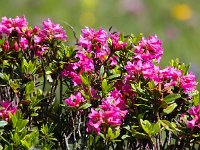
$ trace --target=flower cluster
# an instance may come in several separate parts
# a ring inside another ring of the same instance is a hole
[[[166,89],[173,87],[180,87],[183,91],[184,93],[189,94],[193,92],[191,91],[194,91],[197,84],[196,80],[195,75],[191,72],[185,75],[183,74],[182,70],[178,69],[177,68],[172,66],[168,66],[164,69],[160,69],[161,67],[156,65],[153,60],[156,60],[158,64],[159,63],[161,59],[162,53],[163,55],[163,50],[161,41],[158,39],[156,35],[152,36],[151,36],[147,39],[143,38],[141,39],[143,40],[139,41],[139,45],[135,46],[134,52],[135,54],[132,61],[128,61],[125,67],[126,70],[128,74],[126,78],[128,80],[141,77],[141,76],[145,79],[147,79],[153,81],[156,85],[159,83],[163,85]],[[125,82],[128,84],[129,81]]]
[[[55,41],[66,41],[67,36],[65,32],[59,24],[55,24],[49,19],[43,21],[43,25],[41,30],[38,26],[36,26],[32,29],[33,28],[28,27],[28,23],[26,20],[25,16],[21,17],[21,18],[17,16],[18,17],[12,18],[3,17],[1,22],[0,23],[0,39],[4,40],[5,41],[1,46],[4,52],[9,51],[18,51],[22,50],[24,51],[29,49],[29,51],[27,52],[33,51],[33,54],[34,52],[36,56],[42,56],[45,51],[49,49],[48,43],[49,44]]]
[[[122,95],[119,90],[115,90],[111,92],[110,91],[110,96],[102,100],[102,103],[103,104],[99,105],[100,110],[94,110],[92,107],[91,112],[88,116],[89,117],[89,121],[87,124],[87,132],[92,132],[96,134],[99,134],[101,130],[100,128],[107,127],[119,128],[121,124],[122,124],[125,117],[128,112],[129,111],[125,110],[125,102]]]
[[[192,146],[196,148],[195,143],[198,143],[200,123],[200,106],[195,75],[189,71],[189,67],[179,62],[178,59],[172,60],[170,66],[163,68],[159,65],[163,54],[162,42],[156,35],[145,37],[130,35],[124,35],[117,32],[108,32],[102,28],[97,30],[87,27],[81,30],[81,35],[76,45],[70,46],[65,44],[67,36],[61,25],[53,23],[50,19],[43,21],[41,28],[37,26],[33,28],[29,27],[25,17],[17,17],[13,18],[3,17],[0,23],[0,70],[0,116],[0,126],[2,130],[0,141],[2,147],[8,147],[12,149],[28,149],[32,148],[41,149],[67,149],[74,148],[103,149],[104,146],[107,149],[175,149],[171,143],[177,143],[178,148],[185,149],[180,143],[186,143],[183,146]],[[191,134],[186,132],[192,128]],[[17,106],[11,105],[17,102]],[[12,123],[7,123],[10,119]],[[58,128],[62,126],[62,131]]]
[[[136,54],[134,58],[137,59],[145,61],[152,61],[154,59],[159,63],[163,54],[163,51],[162,44],[161,40],[158,39],[156,35],[152,36],[148,36],[150,37],[147,39],[143,37],[142,39],[135,48],[134,50],[135,54]]]
[[[65,31],[64,32],[63,27],[58,24],[54,24],[49,18],[47,20],[43,21],[42,25],[43,25],[41,30],[34,36],[34,39],[35,43],[40,44],[38,43],[46,42],[50,41],[50,42],[54,40],[66,41],[67,37]]]
[[[2,102],[0,102],[1,107],[0,110],[0,116],[3,120],[8,121],[9,121],[9,113],[12,114],[14,114],[16,112],[17,108],[16,106],[12,106],[12,102],[6,101]]]
[[[78,108],[80,105],[84,100],[84,99],[79,91],[76,95],[71,95],[69,98],[65,99],[65,102],[67,106],[72,107]]]
[[[81,32],[82,33],[80,37],[79,43],[79,49],[75,57],[80,61],[71,64],[71,65],[73,69],[69,71],[68,65],[63,71],[65,77],[69,76],[71,77],[74,84],[75,85],[81,84],[81,80],[80,76],[83,72],[90,73],[100,66],[106,61],[108,62],[110,66],[115,66],[117,63],[116,59],[118,58],[115,56],[108,56],[111,55],[111,51],[116,51],[124,48],[127,44],[126,42],[122,42],[119,37],[119,33],[108,33],[104,30],[101,28],[97,31],[94,30],[96,29],[85,27],[87,28],[82,29]],[[106,60],[108,59],[109,61]],[[68,72],[67,74],[65,73]]]
[[[188,121],[190,120],[187,120],[187,127],[193,129],[196,125],[199,129],[200,127],[200,105],[196,106],[192,106],[188,111],[188,113],[192,116],[192,120]]]

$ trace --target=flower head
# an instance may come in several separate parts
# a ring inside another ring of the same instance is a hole
[[[2,21],[0,23],[0,35],[4,34],[8,36],[10,36],[12,32],[14,34],[13,32],[15,31],[18,35],[21,35],[23,31],[23,30],[27,29],[27,26],[28,24],[26,20],[25,16],[22,16],[21,18],[17,16],[14,18],[12,18],[2,17]]]
[[[113,51],[114,50],[119,50],[124,48],[127,44],[126,42],[120,41],[120,37],[119,33],[113,33],[115,34],[110,34],[111,43]]]
[[[200,127],[200,105],[197,106],[195,106],[191,107],[187,112],[194,118],[191,120],[187,120],[187,126],[188,128],[192,128],[192,130],[195,126],[196,124],[199,129]]]
[[[83,47],[86,51],[86,52],[91,53],[97,58],[101,60],[103,62],[110,52],[107,42],[108,38],[107,36],[107,32],[105,31],[101,28],[97,31],[96,32],[93,28],[89,28],[87,27],[81,30],[82,34],[81,34],[79,42],[79,46]]]
[[[88,133],[92,132],[96,134],[99,134],[100,132],[100,126],[102,123],[103,122],[102,113],[101,111],[97,111],[92,108],[91,109],[91,113],[88,115],[89,121],[87,124],[87,129],[86,129]]]
[[[9,121],[10,117],[9,119],[9,113],[14,114],[16,112],[17,108],[16,106],[12,106],[12,102],[6,101],[2,102],[0,102],[0,104],[2,108],[0,110],[0,117],[4,120]]]
[[[81,102],[85,101],[84,100],[84,99],[79,91],[76,95],[71,95],[69,98],[65,99],[65,102],[67,106],[74,107],[76,108],[80,106]]]
[[[183,89],[185,93],[190,93],[195,90],[195,88],[197,85],[196,79],[195,75],[191,72],[190,73],[186,75],[181,77],[180,84],[181,88]]]
[[[147,39],[143,37],[141,41],[140,41],[138,46],[135,46],[135,50],[134,51],[136,55],[137,56],[133,57],[144,61],[152,61],[154,59],[159,63],[163,54],[163,49],[161,40],[158,39],[156,35],[152,36],[148,36],[150,37]]]
[[[49,18],[47,20],[43,21],[43,25],[41,30],[39,31],[38,35],[35,35],[34,38],[35,43],[39,43],[49,41],[59,40],[60,41],[66,41],[67,37],[67,36],[64,30],[63,31],[63,27],[58,24],[54,24]]]

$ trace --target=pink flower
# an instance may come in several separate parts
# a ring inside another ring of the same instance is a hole
[[[79,61],[73,64],[73,69],[75,70],[79,68],[80,69],[82,70],[80,71],[89,72],[95,69],[94,68],[93,60],[84,54],[85,53],[78,52],[75,57],[80,59],[79,60]]]
[[[189,121],[187,119],[187,126],[188,128],[192,128],[193,129],[197,123],[197,127],[200,128],[200,105],[197,106],[194,106],[190,108],[187,112],[193,117],[193,119]]]
[[[182,75],[182,71],[177,69],[173,67],[166,67],[165,69],[161,70],[160,71],[160,82],[163,82],[165,87],[176,86],[177,86]]]
[[[82,80],[79,73],[78,75],[73,68],[74,66],[74,64],[69,64],[67,65],[66,65],[65,69],[61,72],[61,76],[68,77],[66,78],[71,78],[73,83],[74,83],[74,86],[76,86],[82,83]]]
[[[80,37],[79,45],[85,48],[86,48],[87,51],[90,52],[92,51],[92,45],[94,45],[98,43],[101,45],[99,46],[104,46],[107,42],[107,35],[106,31],[105,31],[101,28],[100,27],[99,31],[96,31],[92,28],[90,28],[86,27],[86,28],[81,30],[82,35]]]
[[[64,32],[63,27],[58,24],[54,24],[49,18],[47,20],[43,21],[43,24],[42,29],[43,30],[39,31],[38,35],[35,35],[34,38],[35,43],[39,43],[47,41],[53,41],[55,40],[66,41],[67,37],[65,31]]]
[[[26,38],[22,37],[21,36],[19,43],[19,45],[22,50],[26,50],[29,46],[28,44],[28,40]]]
[[[17,35],[21,35],[23,31],[23,30],[27,29],[27,26],[28,24],[24,15],[22,18],[20,18],[17,16],[14,18],[12,18],[2,17],[2,21],[0,23],[0,32],[1,36],[3,34],[7,34],[5,35],[10,36],[10,34],[14,31],[15,31],[19,34]]]
[[[91,113],[87,116],[90,118],[88,123],[87,124],[88,128],[87,129],[88,132],[93,132],[97,134],[99,134],[100,130],[102,126],[100,125],[102,124],[116,128],[119,128],[120,126],[123,122],[128,111],[126,110],[125,109],[125,102],[124,102],[122,94],[121,95],[120,91],[115,90],[110,93],[110,96],[102,100],[102,105],[99,106],[100,110],[98,111],[93,110],[95,109],[91,109]]]
[[[98,92],[99,91],[91,87],[90,88],[90,93],[92,98],[94,99],[98,99],[99,97]]]
[[[71,77],[74,84],[74,86],[76,86],[82,83],[82,79],[81,79],[80,75],[74,72],[70,72],[70,77]]]
[[[121,125],[127,113],[127,110],[125,110],[125,102],[122,95],[119,91],[115,89],[115,90],[110,93],[110,96],[105,99],[102,100],[102,105],[98,106],[104,111],[103,116],[103,118],[104,122],[112,126],[117,126]]]
[[[88,115],[89,121],[87,124],[87,129],[86,129],[88,133],[92,132],[96,134],[99,134],[100,132],[100,127],[103,121],[102,114],[102,112],[101,111],[97,111],[92,108],[91,109],[91,113]]]
[[[180,82],[181,87],[184,91],[186,93],[190,93],[195,90],[195,88],[197,85],[196,79],[195,75],[191,72],[190,73],[186,75],[181,77]]]
[[[76,108],[80,106],[81,102],[85,101],[84,100],[84,99],[79,91],[76,95],[71,95],[69,98],[65,99],[65,101],[66,105],[72,107],[76,107]]]
[[[1,44],[1,48],[4,50],[2,51],[9,51],[10,49],[10,45],[8,40],[6,40],[2,46]]]
[[[152,36],[148,36],[150,37],[147,39],[143,37],[141,41],[140,41],[138,46],[135,46],[135,50],[134,51],[136,55],[137,56],[133,57],[144,61],[152,61],[154,59],[159,63],[163,54],[163,49],[161,40],[158,39],[156,35]]]
[[[110,111],[105,111],[103,114],[103,119],[105,122],[106,123],[110,125],[111,126],[118,126],[122,124],[122,119],[120,114],[120,110],[116,110],[118,109]]]
[[[96,31],[92,28],[90,28],[86,27],[86,28],[81,30],[82,34],[81,34],[79,42],[79,46],[83,47],[86,51],[86,52],[91,53],[97,58],[101,60],[103,62],[106,58],[109,55],[110,51],[108,47],[107,41],[108,39],[106,31],[105,31],[101,28],[97,31]]]
[[[126,66],[125,67],[125,68],[130,75],[134,75],[136,77],[139,75],[143,74],[143,76],[146,80],[147,78],[155,81],[158,82],[159,78],[158,80],[159,67],[155,66],[151,61],[145,62],[143,62],[140,60],[136,61],[135,60],[132,64],[130,61],[128,61]]]
[[[12,102],[6,101],[2,102],[0,102],[0,104],[2,108],[0,110],[0,117],[4,120],[9,121],[10,117],[9,119],[9,113],[14,114],[15,114],[15,113],[17,109],[17,107],[16,106],[12,106]]]
[[[127,44],[128,43],[120,41],[120,38],[119,33],[113,33],[115,34],[110,34],[110,36],[112,43],[111,41],[112,49],[115,50],[119,50],[124,48]]]

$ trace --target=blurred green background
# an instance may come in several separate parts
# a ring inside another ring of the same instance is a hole
[[[73,42],[74,41],[71,30],[63,23],[66,22],[75,28],[78,35],[80,34],[80,29],[86,26],[97,28],[102,27],[108,30],[111,25],[114,31],[121,31],[127,34],[133,33],[138,34],[142,32],[146,36],[157,34],[159,38],[163,40],[163,45],[165,50],[161,65],[164,66],[168,64],[170,60],[178,57],[181,61],[191,65],[191,70],[200,78],[200,61],[199,57],[200,43],[200,5],[195,1],[182,0],[170,1],[165,0],[161,1],[155,0],[1,0],[0,11],[0,16],[15,17],[16,15],[20,16],[25,15],[30,25],[34,25],[36,24],[41,25],[42,20],[45,18],[51,18],[54,22],[59,23],[64,26],[70,38],[69,41]]]

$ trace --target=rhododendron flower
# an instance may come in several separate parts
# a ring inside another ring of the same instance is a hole
[[[97,111],[92,108],[91,109],[91,113],[88,115],[89,121],[87,124],[87,129],[86,129],[88,133],[92,132],[96,134],[99,134],[100,132],[100,126],[102,123],[103,122],[102,113],[101,111]]]
[[[195,125],[199,126],[197,127],[200,128],[200,105],[196,106],[194,106],[190,108],[187,112],[193,117],[193,119],[189,121],[187,119],[187,126],[188,128],[192,128],[192,130],[195,126]]]
[[[70,77],[71,77],[74,84],[74,86],[76,86],[82,83],[82,80],[80,75],[74,72],[70,72]]]
[[[43,25],[41,30],[39,31],[38,35],[35,35],[34,38],[35,43],[39,43],[47,41],[51,41],[55,40],[66,41],[67,37],[67,36],[64,30],[63,31],[63,27],[58,24],[54,24],[49,18],[47,20],[43,21]]]
[[[143,37],[141,41],[140,41],[138,46],[135,46],[135,47],[134,51],[136,55],[137,56],[133,57],[144,61],[152,61],[154,59],[159,63],[163,54],[163,49],[161,40],[158,39],[156,35],[152,36],[148,36],[150,37],[147,39]]]
[[[79,42],[79,46],[81,46],[89,53],[90,53],[94,54],[95,58],[99,58],[102,62],[104,61],[107,55],[109,55],[110,51],[108,47],[108,43],[107,42],[108,38],[107,36],[107,32],[105,31],[101,28],[97,31],[96,31],[92,28],[90,28],[86,27],[86,28],[81,30],[81,34]]]
[[[73,69],[75,70],[79,68],[80,68],[82,73],[83,71],[85,72],[89,72],[95,69],[94,68],[93,60],[87,56],[83,53],[78,52],[75,57],[80,59],[79,60],[79,61],[73,64]]]
[[[76,108],[80,106],[81,102],[85,101],[84,100],[84,99],[79,91],[76,95],[71,95],[69,98],[65,99],[65,101],[66,105],[72,107],[76,107]]]
[[[115,34],[110,34],[111,43],[113,51],[114,50],[119,50],[124,48],[127,44],[127,42],[124,42],[120,41],[120,37],[119,33],[113,33]]]
[[[20,19],[17,15],[15,18],[12,18],[2,17],[2,21],[0,23],[0,35],[5,34],[8,36],[10,36],[10,34],[14,31],[15,31],[19,34],[17,35],[21,35],[24,29],[25,31],[27,28],[28,23],[27,22],[25,16],[24,16],[21,18]]]
[[[70,77],[71,78],[73,83],[74,83],[74,86],[76,86],[82,83],[82,80],[79,73],[78,75],[73,68],[75,66],[72,64],[68,64],[62,72],[61,75],[66,77]]]
[[[137,76],[142,74],[145,79],[147,79],[147,78],[158,82],[158,77],[159,67],[155,66],[152,62],[148,61],[149,62],[143,62],[140,60],[136,61],[135,60],[132,64],[130,61],[128,61],[126,66],[125,67],[125,68],[130,75],[132,75]]]
[[[10,45],[8,40],[7,39],[4,43],[4,44],[1,45],[1,47],[3,50],[4,51],[9,51],[10,49]]]
[[[106,44],[107,44],[107,32],[105,31],[101,28],[100,27],[99,31],[95,31],[93,28],[89,28],[87,27],[83,29],[82,28],[81,33],[82,33],[80,37],[79,45],[85,48],[86,48],[87,51],[90,52],[92,51],[92,46],[99,43],[101,48],[103,46]]]
[[[175,86],[177,85],[179,81],[181,76],[182,76],[182,71],[177,69],[173,67],[166,67],[165,69],[161,70],[160,71],[160,81],[163,82],[165,87]]]
[[[190,93],[195,90],[195,88],[197,85],[196,79],[194,74],[191,72],[190,73],[186,75],[181,77],[180,84],[181,88],[183,89],[185,93]]]
[[[19,43],[19,45],[22,50],[26,50],[27,49],[29,45],[28,44],[28,40],[26,39],[27,38],[21,37]]]
[[[94,99],[98,99],[99,97],[98,92],[99,91],[93,88],[91,86],[89,90],[90,90],[91,97]]]
[[[9,113],[14,114],[15,114],[15,113],[17,109],[17,107],[16,106],[12,106],[12,102],[6,101],[2,102],[0,102],[1,107],[0,110],[0,117],[4,120],[9,121],[10,117],[9,119]]]
[[[105,111],[103,114],[103,119],[105,122],[106,123],[110,125],[111,126],[117,126],[122,124],[122,118],[120,114],[120,110],[113,110],[111,111]]]

